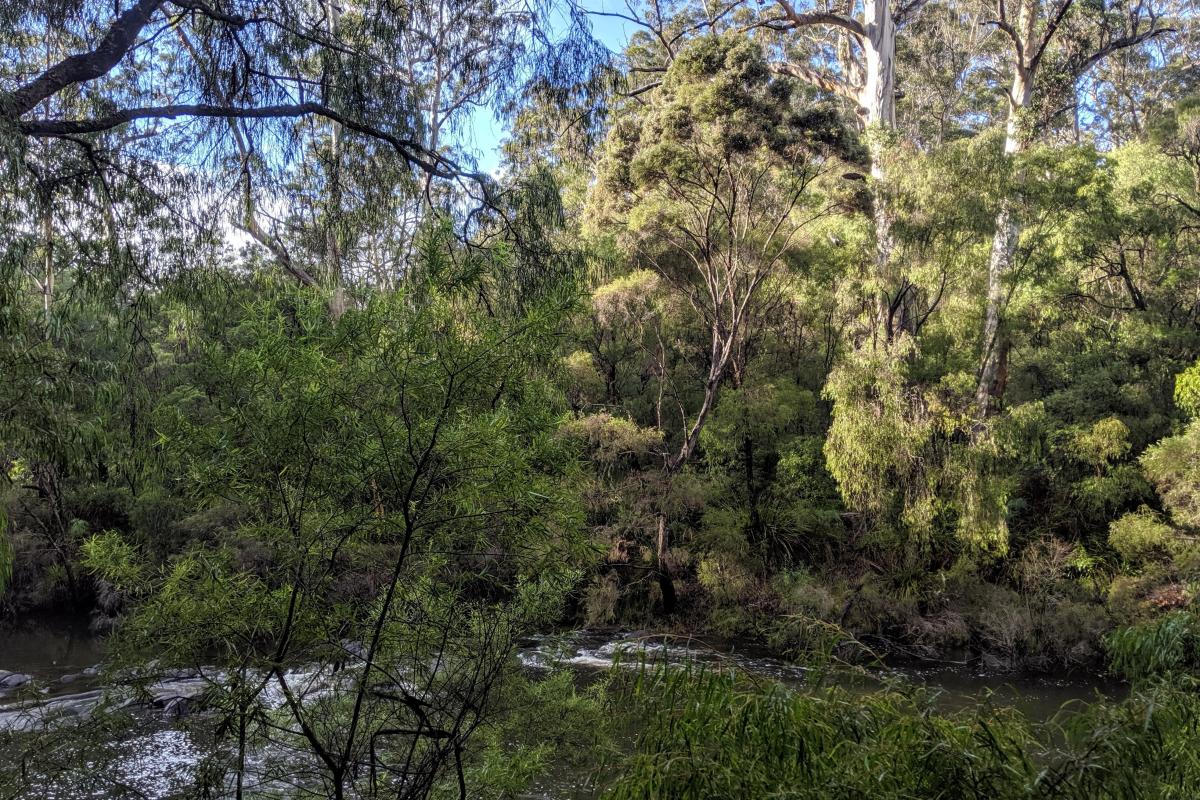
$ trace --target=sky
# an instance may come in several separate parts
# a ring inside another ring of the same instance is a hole
[[[481,171],[495,175],[499,167],[501,142],[509,135],[506,126],[497,120],[490,109],[477,109],[463,135],[463,145],[474,153],[478,160],[478,167]],[[620,52],[637,27],[633,23],[617,18],[590,14],[589,19],[594,36],[612,51]],[[586,10],[630,14],[623,0],[585,0],[581,4]]]

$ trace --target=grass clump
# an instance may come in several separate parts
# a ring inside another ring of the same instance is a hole
[[[605,796],[610,800],[742,798],[789,798],[795,800],[907,798],[1062,798],[1073,800],[1200,797],[1200,772],[1194,738],[1200,704],[1193,693],[1160,688],[1118,702],[1073,709],[1046,723],[1032,723],[1018,712],[985,703],[957,713],[937,710],[932,693],[920,689],[893,687],[867,694],[832,685],[796,691],[733,673],[661,668],[644,670],[625,689],[621,700],[645,721],[633,752],[619,764]]]

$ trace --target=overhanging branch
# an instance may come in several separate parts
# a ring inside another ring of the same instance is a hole
[[[140,0],[133,7],[119,15],[94,50],[70,56],[50,67],[34,79],[12,93],[8,113],[17,118],[23,116],[44,100],[72,85],[92,80],[107,74],[126,54],[136,41],[139,34],[165,0]]]
[[[406,162],[435,177],[444,178],[470,177],[482,183],[487,180],[486,176],[461,169],[457,164],[412,140],[397,136],[316,102],[305,102],[255,107],[239,107],[208,104],[182,104],[124,109],[99,117],[83,119],[53,119],[20,121],[17,128],[26,136],[45,138],[80,135],[103,132],[140,119],[214,118],[227,119],[280,119],[307,116],[319,116],[338,123],[343,127],[390,144]]]

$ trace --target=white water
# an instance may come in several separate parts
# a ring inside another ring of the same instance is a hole
[[[28,733],[78,722],[102,706],[131,709],[135,723],[126,736],[112,743],[103,764],[92,760],[84,769],[30,786],[36,796],[51,800],[105,800],[117,796],[112,787],[118,783],[151,800],[172,800],[183,795],[211,747],[190,730],[188,723],[203,722],[203,714],[179,720],[170,712],[174,699],[197,699],[221,674],[175,676],[153,683],[141,694],[101,687],[99,670],[90,669],[81,677],[78,658],[38,659],[26,663],[0,662],[0,668],[31,673],[35,682],[15,692],[0,693],[0,731]],[[711,644],[699,639],[639,633],[601,634],[576,631],[530,638],[520,645],[515,657],[528,671],[537,672],[565,666],[579,672],[584,679],[617,663],[627,667],[663,662],[700,665],[710,668],[732,667],[791,685],[801,685],[811,677],[808,670],[737,643]],[[992,701],[1021,707],[1033,716],[1048,716],[1066,701],[1093,697],[1098,685],[1093,681],[1022,679],[976,672],[957,667],[907,668],[875,671],[864,691],[886,680],[904,680],[942,689],[946,706],[966,705],[991,692]],[[288,672],[289,683],[311,699],[334,688],[337,680],[329,669],[315,668]],[[301,757],[294,751],[270,750],[251,753],[250,765],[264,775]],[[563,786],[551,784],[531,797],[552,798],[574,795]],[[272,683],[263,695],[269,707],[279,707],[285,700]],[[0,634],[0,655],[24,652],[20,642],[7,648],[4,634]],[[73,676],[70,684],[62,683],[63,675]]]

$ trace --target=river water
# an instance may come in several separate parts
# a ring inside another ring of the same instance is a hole
[[[103,696],[98,665],[103,657],[103,641],[71,622],[40,621],[35,625],[0,631],[0,670],[31,675],[33,681],[19,691],[0,691],[0,730],[37,730],[46,718],[86,715]],[[606,633],[571,631],[531,638],[522,642],[516,657],[534,673],[562,665],[572,667],[583,682],[612,667],[615,659],[630,666],[645,660],[730,667],[796,687],[811,683],[810,671],[780,659],[747,642],[721,641],[637,632]],[[971,706],[986,699],[993,704],[1014,707],[1034,719],[1047,719],[1072,703],[1117,697],[1125,692],[1122,686],[1090,676],[1049,676],[991,673],[966,664],[902,663],[869,670],[836,673],[833,679],[865,694],[890,682],[920,685],[936,692],[937,704],[949,710]],[[135,724],[107,745],[103,758],[122,784],[145,797],[161,800],[178,797],[192,781],[194,769],[204,756],[205,746],[194,731],[179,723],[170,711],[170,699],[190,691],[186,678],[165,683],[159,693],[162,703],[138,713]],[[89,787],[85,771],[65,785],[61,778],[38,788],[38,796],[47,800],[111,799],[111,778]],[[587,795],[587,775],[562,770],[546,777],[528,797],[540,800],[569,800]]]

